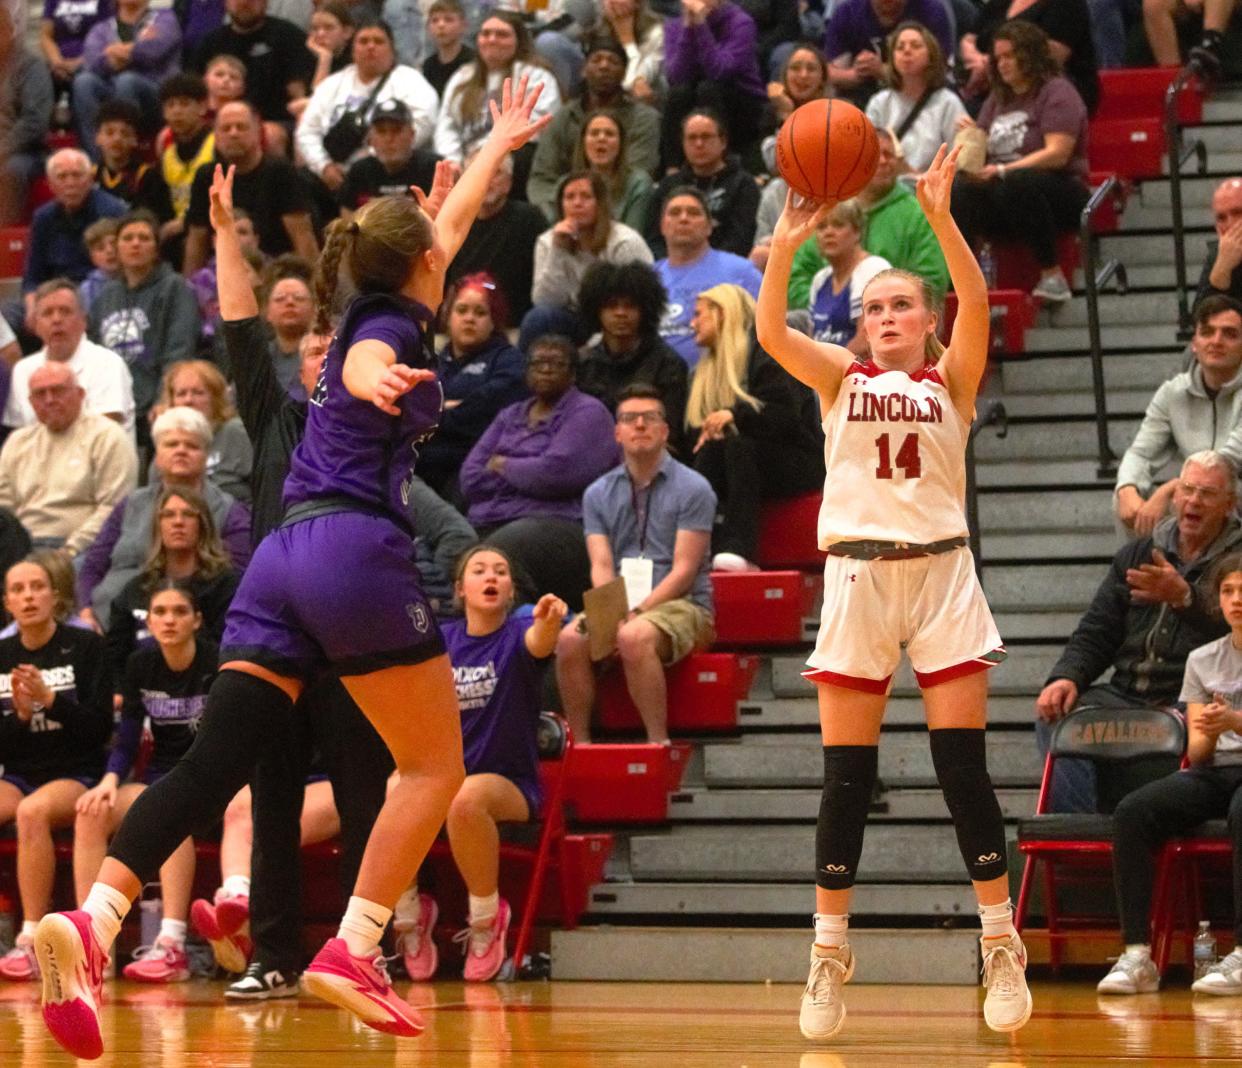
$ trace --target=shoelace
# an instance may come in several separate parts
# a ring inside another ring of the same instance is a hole
[[[1017,963],[1013,951],[1006,946],[999,946],[989,950],[985,956],[982,969],[985,985],[991,994],[1003,997],[1015,996],[1020,988],[1017,979],[1018,972]]]
[[[832,1002],[833,996],[843,981],[846,971],[846,964],[834,958],[820,957],[816,956],[807,984],[807,990],[815,1006],[823,1006]]]
[[[1115,960],[1113,970],[1121,970],[1132,980],[1137,979],[1140,972],[1149,958],[1145,958],[1128,953],[1124,953]]]
[[[1242,970],[1242,949],[1235,949],[1231,953],[1214,964],[1208,969],[1208,973],[1228,974],[1230,972],[1237,970]]]
[[[157,943],[147,946],[140,946],[133,953],[131,958],[135,961],[162,958],[166,960],[175,960],[176,947],[169,943]]]
[[[461,943],[463,954],[473,951],[476,956],[484,956],[490,947],[492,939],[493,922],[489,920],[486,926],[475,927],[468,926],[459,931],[453,936],[452,942]]]

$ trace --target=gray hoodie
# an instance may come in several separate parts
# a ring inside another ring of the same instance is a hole
[[[1132,485],[1145,494],[1153,488],[1159,472],[1172,460],[1180,460],[1200,450],[1212,449],[1221,453],[1238,469],[1242,469],[1242,372],[1223,385],[1214,398],[1210,397],[1204,385],[1201,368],[1196,362],[1190,369],[1171,378],[1159,387],[1148,406],[1142,424],[1120,463],[1116,487]]]
[[[122,276],[106,283],[92,303],[89,315],[89,333],[93,340],[123,357],[131,372],[137,418],[143,418],[156,396],[162,374],[169,363],[194,358],[200,334],[200,317],[195,297],[183,278],[166,263],[159,262],[142,283],[131,289]]]

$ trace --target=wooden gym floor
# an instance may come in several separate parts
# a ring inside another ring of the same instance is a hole
[[[965,987],[851,986],[847,1027],[831,1046],[811,1046],[797,1032],[798,987],[787,985],[626,984],[542,982],[464,987],[460,982],[413,986],[409,996],[414,1004],[427,1007],[428,1029],[420,1039],[398,1041],[354,1025],[342,1011],[308,999],[239,1006],[223,1003],[220,983],[197,982],[160,988],[115,983],[105,1014],[106,1055],[98,1062],[77,1062],[60,1051],[43,1032],[34,986],[0,985],[0,1064],[5,1068],[47,1068],[92,1063],[108,1068],[495,1068],[506,1066],[608,1068],[615,1066],[849,1068],[856,1065],[933,1066],[1174,1065],[1242,1063],[1242,999],[1194,999],[1182,985],[1158,995],[1098,1000],[1091,983],[1034,983],[1035,1014],[1023,1031],[1009,1037],[988,1032],[980,1015],[981,993]]]

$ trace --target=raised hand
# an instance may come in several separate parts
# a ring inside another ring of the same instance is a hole
[[[565,602],[553,594],[544,594],[533,609],[533,620],[541,622],[551,620],[559,624],[565,618],[569,610]]]
[[[379,409],[390,415],[400,415],[400,410],[396,404],[397,400],[423,382],[436,380],[436,373],[428,369],[411,367],[405,364],[395,363],[387,368],[374,387],[372,402]]]
[[[425,194],[422,189],[412,185],[410,189],[420,207],[431,219],[435,219],[447,196],[460,176],[461,168],[454,161],[441,159],[437,162],[430,192]]]
[[[951,220],[950,208],[952,187],[961,146],[957,146],[950,151],[946,145],[942,144],[930,166],[917,182],[916,193],[920,205],[930,224]]]
[[[507,151],[514,151],[538,135],[552,120],[550,113],[532,121],[531,115],[543,89],[543,83],[538,84],[532,89],[528,89],[528,75],[523,74],[515,89],[510,78],[506,78],[503,83],[501,106],[497,106],[495,100],[488,100],[493,126],[488,138],[502,143]]]
[[[214,231],[231,230],[234,224],[233,205],[233,186],[235,167],[231,165],[225,170],[218,162],[214,169],[212,182],[209,192],[209,218]]]
[[[819,223],[836,203],[835,201],[819,201],[804,197],[790,189],[787,194],[785,205],[774,229],[771,242],[799,246],[814,232]]]

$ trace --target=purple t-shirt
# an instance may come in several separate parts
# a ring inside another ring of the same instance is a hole
[[[44,0],[43,19],[52,23],[53,37],[62,55],[67,59],[81,57],[87,33],[96,23],[111,16],[113,12],[112,0]]]
[[[464,761],[467,774],[493,773],[502,775],[519,785],[529,801],[538,796],[538,764],[537,729],[541,708],[542,679],[545,662],[535,659],[526,648],[524,637],[532,621],[527,614],[514,614],[497,630],[485,636],[472,636],[467,633],[465,620],[453,620],[441,629],[452,667],[461,714]]]
[[[341,377],[349,347],[364,340],[378,340],[395,350],[398,362],[413,367],[435,367],[434,355],[425,346],[422,324],[429,324],[433,315],[423,305],[395,295],[373,294],[357,297],[348,308],[333,339],[309,405],[305,435],[293,454],[283,493],[284,506],[327,497],[345,497],[387,510],[404,529],[411,529],[408,482],[417,458],[417,446],[436,429],[442,405],[442,389],[437,381],[421,383],[399,399],[400,416],[391,416],[348,392]]]
[[[987,160],[992,163],[1009,163],[1044,147],[1044,138],[1046,133],[1064,133],[1075,137],[1073,153],[1065,171],[1084,179],[1087,173],[1087,110],[1082,98],[1071,82],[1063,76],[1057,76],[1045,83],[1037,92],[1017,97],[1002,106],[994,93],[989,95],[980,112],[977,124],[988,133]]]

